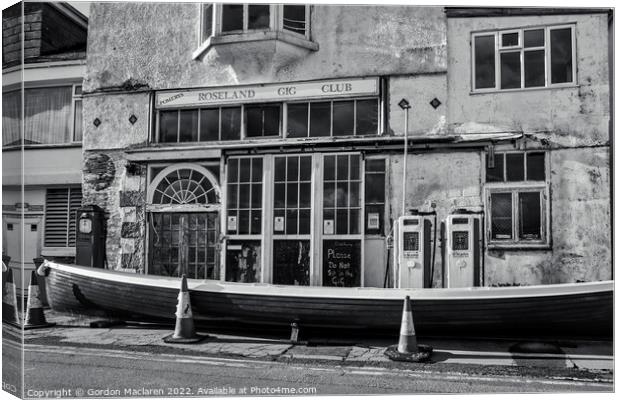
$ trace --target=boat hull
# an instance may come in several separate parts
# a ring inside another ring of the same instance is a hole
[[[404,295],[411,295],[415,328],[419,335],[455,336],[467,334],[484,335],[579,337],[613,337],[613,283],[594,285],[593,291],[577,284],[578,290],[569,290],[560,285],[548,285],[547,294],[543,289],[526,291],[518,288],[491,288],[484,290],[425,289],[429,295],[419,290],[406,291],[395,289],[298,288],[259,285],[248,288],[243,285],[190,280],[190,295],[194,317],[198,324],[208,324],[218,320],[234,321],[262,325],[290,325],[294,320],[306,327],[363,329],[377,331],[399,331]],[[150,277],[142,279],[137,275],[97,271],[97,276],[93,276],[91,268],[71,267],[51,268],[46,281],[49,303],[53,309],[78,311],[103,310],[113,315],[149,320],[172,320],[176,309],[179,279]],[[554,286],[562,287],[562,291],[554,292]]]

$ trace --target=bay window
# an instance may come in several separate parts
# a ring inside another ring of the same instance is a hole
[[[523,28],[490,32],[481,32],[472,34],[472,69],[473,91],[480,91],[521,89],[572,85],[576,84],[575,50],[575,29],[574,25]]]

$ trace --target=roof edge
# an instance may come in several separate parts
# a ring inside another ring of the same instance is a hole
[[[598,14],[608,14],[613,15],[613,8],[560,8],[538,7],[445,7],[444,10],[446,14],[447,18],[464,18],[487,17],[500,17],[542,15]]]

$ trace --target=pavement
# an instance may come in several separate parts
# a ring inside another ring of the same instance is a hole
[[[104,348],[116,351],[180,354],[193,357],[212,357],[292,363],[317,363],[377,367],[389,369],[423,369],[461,371],[468,374],[489,374],[501,370],[501,374],[528,375],[612,383],[614,364],[612,341],[558,340],[521,340],[517,338],[432,338],[418,337],[418,342],[434,348],[430,362],[422,364],[415,364],[391,361],[384,353],[387,346],[395,344],[398,340],[397,332],[393,340],[382,338],[322,338],[293,344],[288,338],[269,335],[253,336],[197,330],[202,334],[208,334],[207,339],[195,344],[165,344],[163,338],[173,332],[171,326],[148,324],[131,324],[90,328],[92,322],[112,322],[99,317],[60,313],[46,309],[47,321],[56,323],[55,327],[23,331],[26,348],[62,346],[68,348]],[[3,323],[3,334],[19,338],[20,330]]]

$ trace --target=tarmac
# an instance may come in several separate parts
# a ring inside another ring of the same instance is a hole
[[[97,348],[121,351],[182,354],[193,357],[212,357],[297,363],[320,363],[377,367],[393,369],[425,369],[461,371],[465,373],[490,374],[500,370],[505,374],[542,376],[613,383],[614,358],[612,341],[573,340],[541,340],[510,338],[432,338],[418,337],[418,343],[433,346],[433,354],[429,363],[417,364],[391,361],[384,353],[387,347],[398,342],[398,331],[392,340],[383,338],[320,338],[292,343],[287,337],[270,335],[254,336],[198,330],[202,334],[209,336],[197,344],[165,344],[163,338],[171,333],[173,326],[135,323],[114,325],[112,321],[98,317],[61,313],[46,309],[47,321],[56,323],[55,327],[23,331],[25,347],[60,346],[71,348]],[[3,334],[19,338],[20,330],[3,324]],[[91,328],[93,321],[101,327]]]

